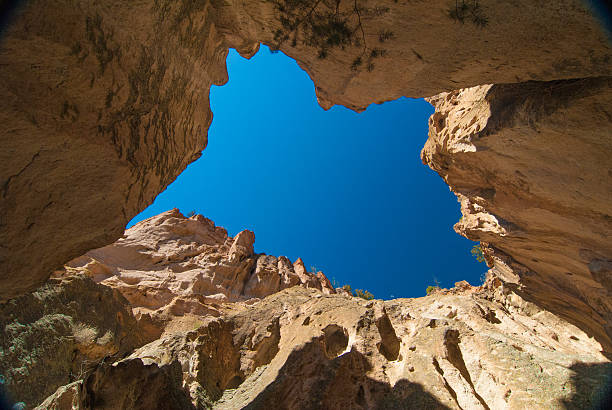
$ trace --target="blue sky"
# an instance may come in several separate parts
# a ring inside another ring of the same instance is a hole
[[[314,266],[339,283],[367,289],[379,298],[424,296],[426,287],[437,279],[442,287],[448,287],[463,279],[478,285],[486,266],[475,261],[469,252],[474,243],[456,234],[451,227],[461,216],[456,198],[437,174],[421,163],[419,153],[427,138],[427,121],[434,109],[423,100],[402,99],[380,105],[371,105],[365,112],[358,114],[338,105],[326,112],[318,106],[312,81],[294,61],[281,53],[273,54],[264,46],[252,60],[245,60],[232,50],[227,61],[230,81],[224,86],[211,88],[211,104],[214,117],[209,133],[209,142],[200,159],[192,164],[144,211],[131,221],[129,225],[175,207],[186,213],[193,210],[211,219],[234,235],[245,228],[256,234],[255,251],[277,256],[284,255],[293,260],[301,256],[307,267]]]

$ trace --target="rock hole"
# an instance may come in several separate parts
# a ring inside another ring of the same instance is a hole
[[[305,326],[309,325],[310,323],[310,317],[306,317],[303,322],[302,325]]]
[[[400,340],[397,336],[395,331],[387,315],[383,314],[375,323],[380,335],[381,339],[377,346],[380,353],[389,361],[394,361],[398,359],[400,350]]]
[[[324,334],[323,343],[324,341],[325,352],[328,358],[335,358],[347,349],[349,339],[347,330],[340,326],[333,324],[327,326],[322,330]]]

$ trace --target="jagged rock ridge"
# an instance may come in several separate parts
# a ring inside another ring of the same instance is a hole
[[[231,46],[247,57],[253,55],[261,42],[276,46],[293,58],[311,75],[321,105],[343,104],[355,110],[402,96],[419,97],[481,84],[594,77],[612,74],[610,42],[587,6],[580,0],[566,0],[545,5],[529,0],[509,2],[476,1],[487,24],[482,27],[458,15],[453,1],[341,0],[337,7],[318,0],[311,11],[317,16],[338,19],[355,33],[347,44],[326,50],[327,58],[319,58],[321,50],[307,42],[308,26],[288,34],[298,36],[279,45],[274,34],[287,29],[282,22],[308,14],[307,1],[288,15],[275,2],[266,0],[238,2],[148,0],[134,3],[115,0],[96,2],[62,0],[51,3],[38,0],[24,3],[4,31],[0,45],[0,93],[4,102],[0,110],[2,148],[0,166],[0,297],[9,298],[37,288],[57,267],[93,248],[107,245],[120,237],[127,222],[147,206],[207,145],[207,129],[212,119],[208,99],[209,87],[227,82],[225,58]],[[363,64],[352,69],[357,57]]]
[[[15,299],[0,309],[0,323],[7,329],[20,328],[21,332],[10,331],[0,340],[2,352],[11,351],[1,371],[8,376],[8,386],[14,397],[35,405],[56,388],[39,409],[145,409],[154,407],[168,409],[211,408],[227,409],[244,408],[527,408],[590,407],[604,402],[612,376],[612,368],[598,341],[570,323],[524,299],[520,291],[498,279],[503,273],[490,270],[486,284],[476,288],[463,281],[450,290],[438,290],[425,298],[369,301],[303,283],[299,286],[269,289],[269,297],[247,299],[236,282],[220,281],[211,291],[225,290],[222,298],[198,295],[195,284],[222,268],[227,277],[239,277],[245,266],[233,257],[246,232],[251,246],[254,235],[246,230],[234,238],[202,216],[186,218],[174,209],[135,225],[116,244],[90,252],[72,263],[89,261],[85,265],[55,273],[56,278],[36,294]],[[39,351],[41,338],[59,343],[63,350],[95,352],[85,355],[53,355],[55,372],[45,373],[48,351]],[[152,304],[165,299],[155,293],[160,290],[177,292],[164,300],[172,302],[156,310],[143,307],[144,294],[152,294]],[[160,287],[159,276],[183,265],[198,269],[201,275],[169,276]],[[197,300],[199,309],[167,308],[190,296]],[[255,257],[247,244],[242,261]],[[164,261],[159,271],[145,271],[156,266],[150,261]],[[121,336],[122,348],[108,342]],[[287,272],[278,269],[275,274],[280,280]],[[45,314],[28,314],[44,306]]]
[[[534,1],[498,2],[476,1],[486,25],[452,14],[453,1],[340,1],[336,13],[327,2],[316,2],[317,14],[338,13],[363,34],[359,42],[328,50],[326,59],[318,58],[322,50],[298,39],[276,44],[275,33],[283,28],[282,11],[271,1],[236,2],[182,1],[30,1],[25,3],[2,33],[0,48],[0,92],[3,98],[0,161],[0,299],[5,300],[32,291],[66,261],[120,238],[125,223],[150,203],[206,146],[206,133],[212,117],[208,104],[208,87],[228,80],[224,62],[228,47],[236,47],[245,57],[254,54],[260,42],[278,46],[310,73],[321,105],[326,108],[337,102],[355,110],[401,96],[427,96],[448,91],[431,99],[436,108],[422,159],[442,176],[459,196],[464,217],[456,226],[457,232],[484,242],[492,289],[501,289],[506,298],[528,300],[526,317],[556,315],[566,320],[548,326],[569,326],[572,342],[588,340],[587,355],[570,366],[575,373],[564,376],[577,391],[555,396],[568,406],[584,407],[595,400],[584,386],[595,386],[590,374],[604,375],[609,368],[598,352],[610,355],[611,281],[609,154],[611,44],[583,1],[566,0],[549,4]],[[433,370],[445,380],[439,391],[448,391],[451,399],[433,395],[448,407],[503,402],[482,390],[462,348],[479,344],[454,328],[435,338],[447,352],[432,358]],[[173,386],[165,402],[184,394],[177,365],[136,364],[96,367],[95,374],[62,390],[68,403],[79,395],[91,406],[91,393],[121,399],[108,381],[138,373],[144,378],[122,393],[150,384]],[[336,324],[324,333],[335,341],[322,348],[327,361],[320,368],[333,378],[339,368],[358,378],[372,364],[352,355],[334,362],[328,355],[338,350],[350,328]],[[252,403],[275,403],[275,392],[290,393],[294,373],[309,367],[297,353],[276,382]],[[373,390],[388,391],[385,384],[365,382],[356,392],[346,389],[358,406],[373,406],[380,402]],[[142,335],[151,337],[169,329],[136,308]],[[392,403],[415,402],[416,385],[411,385],[398,397],[391,393]],[[377,353],[386,359],[394,357],[398,346],[390,338]],[[325,389],[316,383],[303,388],[325,401]],[[78,323],[80,312],[69,311],[60,323]],[[231,312],[212,306],[221,318],[245,307],[238,302]],[[177,294],[177,312],[186,312],[185,295]],[[244,403],[223,395],[216,403]],[[202,401],[218,396],[204,387]],[[74,327],[66,325],[63,335],[74,338]],[[20,325],[39,321],[34,317],[16,320]],[[255,384],[262,386],[275,378],[270,374]],[[102,335],[88,331],[90,345]],[[356,56],[362,57],[362,65],[352,69]],[[310,344],[308,356],[321,357]],[[512,388],[507,403],[521,407],[512,397]],[[10,316],[3,323],[19,327]],[[462,377],[456,375],[444,360],[452,364]],[[483,84],[497,85],[462,89]],[[392,317],[389,322],[399,335]]]
[[[308,272],[299,257],[293,264],[286,258],[254,253],[255,234],[245,229],[233,238],[228,236],[226,230],[199,214],[186,219],[176,208],[138,223],[126,231],[122,238],[110,245],[92,251],[68,263],[66,269],[56,272],[55,276],[70,276],[77,272],[83,272],[97,282],[118,290],[129,302],[138,317],[148,316],[162,321],[164,317],[188,314],[201,315],[219,315],[216,306],[222,306],[224,302],[243,302],[252,303],[254,298],[262,298],[295,285],[322,290],[324,294],[337,293],[323,272]]]

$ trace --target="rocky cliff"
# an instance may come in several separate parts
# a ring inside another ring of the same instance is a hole
[[[317,276],[301,271],[297,262],[292,271],[285,259],[252,254],[253,234],[245,230],[234,238],[202,216],[185,218],[175,209],[137,224],[115,243],[78,258],[35,293],[15,299],[0,308],[0,323],[7,331],[0,340],[3,357],[0,369],[11,397],[42,409],[105,409],[274,408],[284,409],[347,408],[595,408],[606,400],[612,377],[612,367],[597,340],[562,318],[526,300],[516,288],[498,279],[501,273],[490,270],[486,284],[477,288],[460,281],[453,290],[441,289],[424,298],[384,301],[363,299],[333,292],[321,272]],[[269,284],[254,295],[250,284],[263,282]],[[264,259],[267,272],[259,267]]]
[[[262,42],[279,48],[295,59],[312,76],[321,105],[343,104],[355,110],[402,96],[420,97],[482,84],[557,80],[611,75],[611,47],[593,12],[580,0],[565,0],[546,5],[534,0],[454,2],[450,0],[420,1],[363,0],[355,1],[266,1],[154,0],[134,2],[107,0],[101,2],[28,0],[20,3],[3,31],[0,46],[0,94],[3,100],[0,115],[2,123],[0,161],[0,297],[12,297],[39,286],[52,270],[91,249],[107,245],[120,237],[127,222],[148,205],[207,145],[207,130],[212,118],[208,100],[209,86],[227,82],[225,59],[229,46],[250,57]],[[63,246],[55,246],[59,237]]]
[[[440,94],[430,99],[437,112],[430,118],[429,138],[422,152],[422,161],[439,173],[459,198],[463,217],[455,226],[456,232],[473,240],[484,242],[489,265],[499,267],[500,276],[506,283],[518,285],[532,301],[572,321],[601,342],[608,354],[612,354],[612,171],[611,153],[612,77],[483,86]]]
[[[18,3],[0,33],[0,121],[0,295],[4,330],[1,366],[22,384],[10,390],[34,402],[65,382],[47,407],[70,405],[144,408],[157,399],[142,388],[168,387],[158,401],[167,405],[278,406],[278,397],[290,396],[305,406],[394,407],[417,403],[422,407],[585,407],[598,401],[612,349],[611,153],[611,45],[589,4],[581,1],[393,1],[389,0],[291,1],[144,0],[139,2],[62,0],[54,2],[31,0]],[[401,96],[427,97],[436,108],[422,160],[440,174],[458,196],[464,217],[454,226],[458,233],[481,242],[490,269],[487,287],[435,295],[422,300],[379,303],[361,307],[359,300],[283,286],[303,281],[301,264],[252,253],[252,233],[244,232],[231,239],[208,221],[167,215],[138,228],[153,234],[141,243],[129,232],[120,240],[126,222],[143,209],[205,148],[212,115],[208,103],[209,86],[226,82],[225,58],[229,46],[250,57],[262,42],[289,54],[311,75],[321,105],[343,104],[355,110]],[[34,380],[52,357],[45,338],[63,346],[35,398],[26,394],[25,380]],[[451,309],[484,312],[485,323],[475,316],[438,318],[417,307],[442,302]],[[289,320],[305,297],[323,303],[302,328]],[[345,319],[324,307],[325,303],[355,307]],[[188,331],[189,321],[173,320],[193,313],[210,318]],[[181,231],[156,231],[164,218],[179,220]],[[97,300],[103,317],[92,320],[81,308]],[[49,284],[33,293],[60,266],[79,257]],[[537,320],[556,335],[530,337]],[[421,334],[429,337],[406,352],[403,342]],[[229,379],[204,370],[224,367],[233,369]],[[81,300],[73,286],[89,289],[91,300]],[[395,303],[416,319],[394,316]],[[411,352],[424,352],[418,366],[410,365]],[[418,330],[412,337],[402,333],[409,322]],[[484,363],[495,352],[502,352],[493,365]],[[519,361],[532,355],[539,368]],[[336,357],[346,338],[351,349]],[[304,330],[293,345],[288,334]],[[132,349],[154,339],[158,345]],[[129,343],[122,333],[140,335]],[[125,380],[124,389],[116,389],[116,380]],[[211,348],[228,355],[215,357]],[[314,320],[322,331],[307,325]],[[281,290],[265,299],[246,303]]]
[[[322,272],[308,272],[301,258],[292,263],[286,258],[254,253],[255,234],[245,229],[233,238],[228,237],[226,231],[201,215],[186,218],[178,210],[174,209],[141,222],[126,231],[122,238],[108,246],[93,250],[78,258],[69,262],[64,270],[54,272],[56,277],[72,276],[76,273],[84,273],[96,282],[116,289],[127,299],[137,317],[144,317],[155,322],[163,322],[169,318],[186,314],[220,316],[228,302],[242,302],[251,303],[284,289],[297,285],[319,290],[326,294],[336,293],[330,282]]]

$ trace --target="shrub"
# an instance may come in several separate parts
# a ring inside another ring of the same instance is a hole
[[[429,295],[433,293],[435,291],[439,289],[441,289],[437,286],[428,286],[426,289],[426,294]]]
[[[471,253],[476,259],[479,262],[485,262],[484,254],[480,245],[474,245],[472,248]]]
[[[356,71],[363,66],[368,72],[374,69],[373,59],[385,56],[387,50],[379,49],[371,49],[366,42],[365,30],[362,21],[362,17],[376,18],[385,14],[391,10],[387,7],[367,7],[356,0],[347,2],[347,7],[341,7],[342,0],[337,0],[330,2],[319,0],[266,0],[273,4],[278,14],[280,26],[274,33],[274,40],[270,47],[271,52],[277,52],[284,43],[289,42],[293,48],[300,44],[315,48],[319,59],[325,59],[333,49],[348,50],[359,50],[350,67],[352,71]],[[380,30],[378,40],[382,43],[394,39],[394,33],[389,30]]]
[[[485,27],[488,23],[488,18],[485,16],[478,0],[460,0],[462,1],[456,0],[455,5],[450,7],[448,12],[450,18],[464,25],[466,19],[471,20],[473,24],[479,27]]]
[[[370,292],[366,290],[356,289],[353,294],[353,296],[363,298],[361,299],[369,300],[374,299],[374,295],[370,293]]]

